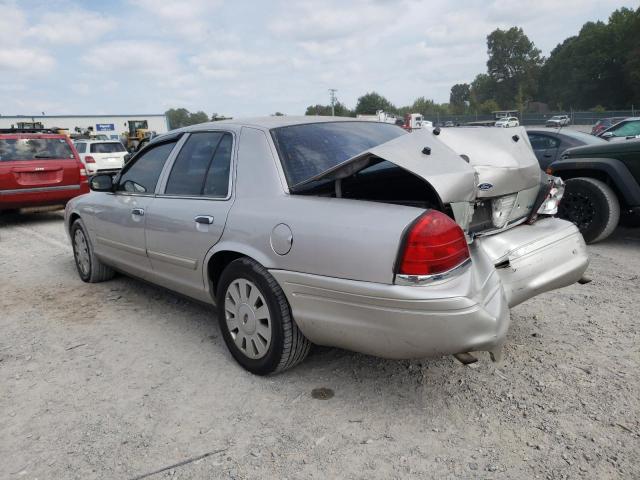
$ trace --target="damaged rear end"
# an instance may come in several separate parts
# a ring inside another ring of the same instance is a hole
[[[470,249],[480,250],[494,265],[502,279],[509,306],[514,306],[542,292],[569,285],[578,281],[589,263],[583,238],[573,224],[554,217],[565,187],[559,178],[548,175],[541,170],[522,127],[507,130],[471,127],[417,132],[401,136],[371,148],[321,173],[293,186],[292,193],[335,197],[398,204],[442,212],[455,221],[460,228]],[[403,253],[408,250],[403,244],[395,267],[395,284],[424,285],[442,277],[469,262],[468,258],[445,262],[439,270],[423,269],[403,270]],[[450,259],[458,259],[460,252],[452,251]]]
[[[305,335],[316,343],[335,346],[391,358],[412,358],[446,353],[455,354],[476,351],[500,352],[509,323],[509,308],[543,292],[572,284],[580,279],[589,263],[582,235],[574,225],[554,217],[563,191],[562,181],[541,171],[523,129],[458,128],[442,130],[437,129],[401,135],[369,148],[314,175],[297,182],[288,177],[291,194],[365,201],[367,213],[377,203],[416,207],[417,216],[406,228],[400,238],[390,286],[372,288],[364,282],[314,280],[318,285],[302,287],[302,279],[279,278],[294,310],[294,315]],[[326,323],[332,323],[344,308],[350,309],[334,335]],[[330,290],[332,298],[325,303],[318,300]]]

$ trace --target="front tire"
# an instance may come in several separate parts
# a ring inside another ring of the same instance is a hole
[[[240,258],[230,263],[223,272],[220,278],[217,295],[217,305],[220,328],[225,342],[232,355],[239,364],[247,370],[258,375],[266,375],[286,370],[301,362],[308,354],[311,344],[304,336],[293,320],[288,302],[280,286],[270,273],[260,264],[249,258]]]
[[[96,257],[86,229],[81,219],[76,219],[72,225],[71,230],[71,236],[75,263],[79,276],[84,282],[91,283],[97,283],[112,279],[115,272]]]
[[[586,177],[580,177],[567,180],[566,184],[565,193],[559,207],[559,216],[574,223],[578,227],[587,243],[595,243],[605,239],[613,232],[619,223],[620,215],[620,205],[615,193],[609,186],[602,181]]]

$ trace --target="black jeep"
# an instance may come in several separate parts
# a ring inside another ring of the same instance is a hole
[[[622,215],[629,222],[637,221],[640,216],[640,140],[630,140],[569,148],[562,153],[561,158],[548,166],[547,172],[560,177],[566,182],[566,190],[559,208],[559,216],[575,223],[579,228],[588,244],[605,239],[614,231]]]

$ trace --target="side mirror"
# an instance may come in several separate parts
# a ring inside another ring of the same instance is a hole
[[[90,180],[90,190],[98,192],[113,192],[113,179],[111,175],[105,174],[99,174],[94,176]]]
[[[601,135],[601,138],[603,138],[607,139],[611,138],[615,136],[613,132],[609,131],[610,132],[606,132]]]

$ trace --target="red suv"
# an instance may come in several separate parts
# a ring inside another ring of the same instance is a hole
[[[72,143],[65,135],[50,133],[31,133],[12,131],[8,133],[0,133],[0,211],[27,207],[53,205],[63,205],[73,197],[89,192],[88,182],[86,172]]]

